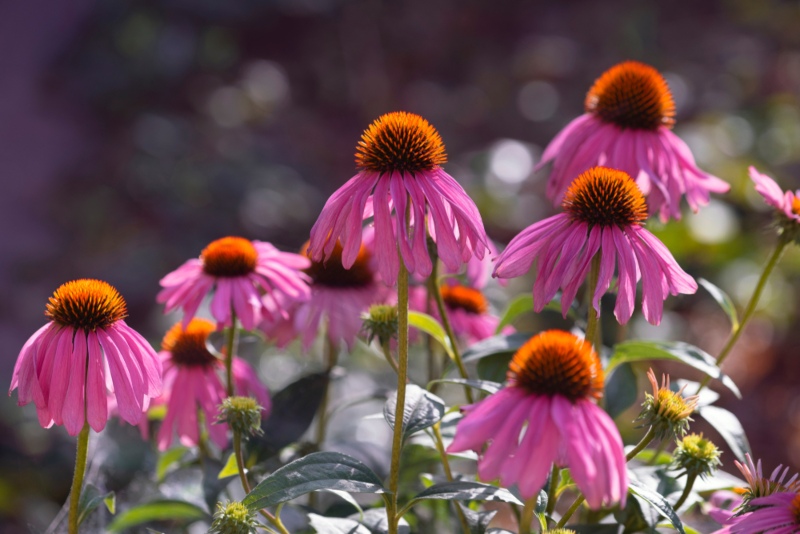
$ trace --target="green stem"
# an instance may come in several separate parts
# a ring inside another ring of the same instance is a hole
[[[717,365],[721,366],[739,339],[746,325],[755,311],[768,279],[781,257],[786,247],[792,241],[784,236],[781,235],[772,254],[769,258],[759,279],[755,289],[750,299],[747,304],[738,327],[733,330],[729,339],[717,357]],[[712,377],[706,376],[703,380],[695,393],[698,394],[710,381]]]
[[[640,452],[654,439],[655,435],[654,427],[650,427],[644,437],[640,441],[626,456],[626,462],[628,462],[634,458]],[[574,513],[585,500],[585,496],[581,493],[576,499],[567,511],[558,522],[555,528],[563,528]]]
[[[552,467],[550,484],[548,492],[548,502],[546,512],[548,516],[552,515],[555,508],[557,499],[556,494],[560,479],[560,468],[554,463]]]
[[[678,500],[673,507],[676,511],[682,506],[687,498],[691,492],[694,483],[698,474],[694,473],[688,474],[686,483],[682,494]]]
[[[647,465],[655,465],[660,455],[666,448],[669,442],[670,441],[665,439],[660,442],[653,455]]]
[[[326,336],[325,365],[327,376],[327,380],[320,404],[318,408],[316,421],[315,444],[316,450],[322,450],[322,446],[326,437],[328,418],[328,408],[330,401],[330,391],[331,371],[336,366],[338,358],[338,348],[335,342],[328,336]],[[317,504],[317,492],[312,492],[308,494],[308,505],[312,508],[316,508]]]
[[[429,293],[433,294],[441,320],[443,326],[451,343],[453,358],[460,374],[461,378],[468,379],[468,374],[462,360],[456,337],[452,328],[438,285],[438,281],[432,275],[429,279]],[[470,386],[464,385],[464,390],[466,398],[469,404],[475,403]]]
[[[599,313],[593,308],[593,298],[598,282],[600,267],[600,254],[596,253],[592,260],[587,289],[587,300],[588,304],[587,319],[587,327],[585,335],[585,339],[591,343],[598,354],[600,353],[602,346],[602,334],[599,322]]]
[[[408,364],[408,271],[398,249],[399,260],[398,293],[398,383],[396,398],[395,421],[393,436],[391,460],[389,490],[391,494],[390,504],[387,508],[387,517],[389,534],[398,534],[397,496],[399,481],[399,473],[402,444],[403,416],[404,412]]]
[[[242,441],[240,432],[234,430],[233,435],[233,448],[241,483],[246,494],[250,494],[251,487],[247,478],[242,450]],[[290,534],[278,517],[263,509],[258,511],[282,534]]]
[[[72,485],[69,498],[70,502],[69,510],[68,529],[69,534],[78,534],[78,512],[80,497],[85,471],[87,460],[89,434],[90,428],[86,421],[78,436],[75,468]]]
[[[519,524],[519,534],[530,534],[533,517],[537,503],[538,495],[534,495],[533,497],[525,501]]]
[[[386,342],[381,344],[381,347],[385,358],[396,374],[399,374],[399,370],[397,362],[391,353],[388,339]]]
[[[433,293],[438,290],[437,286],[438,272],[438,264],[435,247],[429,247],[429,252],[432,259],[432,271],[428,278],[426,285],[426,291],[427,295],[426,302],[426,313],[433,316],[433,309],[432,302],[435,298]],[[428,356],[428,384],[441,377],[439,367],[437,364],[437,355],[435,351],[435,343],[432,336],[426,336],[426,345]],[[431,390],[433,394],[436,391]],[[434,385],[438,386],[438,383]]]
[[[227,377],[226,392],[228,397],[234,396],[234,380],[232,367],[232,363],[235,351],[237,340],[237,334],[236,325],[237,319],[233,307],[231,307],[231,326],[229,327],[227,339],[225,359],[225,364]]]
[[[440,429],[440,422],[437,422],[432,428],[437,450],[441,458],[444,472],[447,480],[451,482],[454,480],[445,448]],[[464,534],[470,534],[470,529],[466,518],[460,506],[456,503],[454,503],[461,527]]]

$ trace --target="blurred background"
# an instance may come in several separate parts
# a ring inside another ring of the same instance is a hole
[[[443,0],[372,1],[316,0],[227,0],[69,1],[30,0],[0,3],[0,42],[4,50],[0,83],[0,338],[5,349],[0,368],[7,384],[20,347],[43,322],[46,299],[59,284],[74,278],[97,277],[114,284],[128,301],[129,323],[157,344],[166,326],[155,300],[159,279],[219,236],[238,235],[270,241],[287,250],[299,249],[327,196],[354,174],[353,149],[363,129],[381,113],[403,109],[424,115],[441,133],[450,156],[446,169],[466,187],[481,209],[490,236],[502,245],[522,228],[553,212],[543,196],[545,174],[531,172],[545,144],[569,121],[582,112],[584,94],[597,76],[620,60],[637,59],[659,68],[668,79],[678,108],[676,131],[692,147],[701,167],[732,183],[732,191],[697,214],[666,225],[649,223],[689,273],[712,280],[743,306],[775,241],[768,211],[746,176],[751,163],[791,190],[800,186],[800,3],[772,0],[551,2]],[[760,309],[725,367],[747,399],[741,402],[725,391],[720,404],[740,417],[755,453],[770,471],[778,462],[800,467],[800,329],[796,328],[800,254],[790,249],[770,281]],[[17,408],[15,395],[0,402],[0,526],[43,532],[67,496],[75,447],[61,427],[47,431],[38,426],[33,407]],[[634,319],[630,332],[637,337],[683,339],[716,354],[730,327],[714,301],[701,290],[698,295],[668,300],[665,321],[658,329]],[[529,291],[530,279],[513,283],[506,292]],[[731,455],[725,454],[725,469],[733,470]]]

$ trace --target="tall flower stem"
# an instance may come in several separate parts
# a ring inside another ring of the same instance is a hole
[[[315,439],[315,445],[317,450],[321,450],[326,437],[328,420],[328,409],[330,398],[331,370],[336,366],[338,359],[338,348],[335,342],[328,336],[326,336],[325,364],[325,368],[327,375],[327,379],[320,404],[317,413]],[[309,492],[308,502],[310,507],[315,508],[317,504],[317,492]]]
[[[628,462],[641,452],[655,438],[655,432],[652,426],[635,447],[626,454],[626,462]],[[576,499],[554,528],[563,528],[574,513],[585,500],[585,496],[581,493]]]
[[[397,534],[398,528],[397,501],[400,463],[402,444],[403,417],[405,405],[406,388],[408,365],[408,302],[409,298],[408,285],[408,272],[402,257],[400,255],[398,282],[398,375],[394,430],[393,435],[390,474],[389,489],[391,494],[389,504],[387,508],[387,515],[389,534]]]
[[[600,268],[600,262],[601,256],[597,252],[592,260],[587,289],[588,316],[585,337],[593,346],[596,352],[600,353],[602,346],[602,334],[599,322],[599,314],[594,308],[592,304],[598,281]]]
[[[531,526],[533,519],[533,517],[538,500],[538,494],[525,501],[519,524],[519,534],[531,534]]]
[[[437,450],[441,458],[444,472],[447,480],[452,482],[454,480],[445,448],[440,429],[440,422],[437,422],[432,428],[432,432],[434,436]],[[466,517],[456,501],[454,505],[464,534],[470,534],[470,529]]]
[[[683,492],[677,502],[672,506],[676,511],[682,506],[691,492],[694,483],[696,479],[697,475],[696,473],[690,473],[687,478]]]
[[[241,432],[234,430],[233,435],[233,448],[241,483],[246,494],[250,494],[251,488],[246,473],[242,449],[242,445]],[[267,519],[281,534],[290,534],[285,527],[278,516],[274,515],[267,510],[261,509],[259,511],[263,517]]]
[[[87,460],[88,444],[90,428],[87,422],[84,425],[78,436],[75,469],[69,498],[70,502],[68,520],[68,530],[69,534],[78,534],[78,512],[80,497],[85,471]]]
[[[451,345],[454,361],[458,369],[461,378],[465,379],[469,378],[460,353],[456,337],[452,328],[442,296],[438,286],[437,273],[436,267],[434,267],[431,275],[428,280],[428,289],[429,295],[433,295],[441,321]],[[465,384],[464,389],[465,397],[470,405],[474,402],[471,388]],[[433,258],[434,266],[438,263],[438,259]]]
[[[554,463],[552,467],[550,484],[548,491],[548,499],[546,511],[546,515],[551,515],[555,509],[557,499],[556,494],[560,479],[560,469],[557,464]]]
[[[388,340],[381,344],[381,348],[386,360],[395,372],[395,373],[399,374],[399,368],[397,362],[391,353],[389,342]]]
[[[746,325],[754,313],[766,284],[768,279],[781,257],[786,247],[791,241],[785,234],[780,236],[775,248],[769,258],[759,279],[755,289],[750,299],[747,304],[738,327],[733,330],[729,339],[717,357],[717,365],[721,366],[739,339]],[[710,381],[712,377],[706,376],[698,388],[695,394],[699,393]]]
[[[225,363],[227,379],[226,386],[226,392],[228,397],[234,396],[234,379],[233,375],[232,364],[237,342],[237,332],[236,325],[237,319],[233,307],[231,307],[231,325],[228,330],[225,359]]]

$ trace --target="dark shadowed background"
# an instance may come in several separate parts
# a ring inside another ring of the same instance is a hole
[[[289,251],[300,247],[327,196],[354,174],[353,149],[364,127],[381,113],[402,109],[422,114],[440,130],[450,156],[446,169],[464,185],[481,208],[489,235],[503,245],[520,229],[552,212],[542,194],[545,175],[531,172],[544,146],[565,123],[581,113],[586,90],[602,71],[623,59],[638,59],[661,69],[671,85],[678,109],[676,132],[691,145],[702,167],[732,183],[732,192],[697,214],[663,226],[650,223],[689,273],[717,282],[741,307],[749,296],[774,239],[769,214],[747,178],[746,167],[753,163],[788,188],[800,188],[800,5],[783,1],[509,1],[180,0],[146,1],[32,0],[0,3],[0,184],[0,338],[5,348],[0,367],[7,385],[19,348],[44,321],[44,305],[55,287],[72,278],[97,277],[113,283],[128,301],[131,324],[157,344],[166,325],[155,302],[159,278],[199,252],[210,240],[230,234],[269,241]],[[800,468],[800,332],[796,319],[800,254],[791,249],[770,282],[760,310],[725,367],[745,395],[745,402],[724,393],[721,404],[741,417],[755,454],[770,469],[781,461]],[[16,393],[0,404],[0,522],[10,531],[43,530],[67,498],[75,447],[62,428],[40,429],[32,406],[16,408]],[[685,339],[715,354],[727,336],[727,319],[702,290],[698,295],[668,300],[664,323],[656,329],[634,318],[630,331],[639,337]],[[508,291],[528,291],[529,280],[512,284]],[[730,453],[723,455],[726,470],[733,469]]]

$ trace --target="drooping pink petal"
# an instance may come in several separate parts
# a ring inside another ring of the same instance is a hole
[[[77,331],[73,341],[73,348],[69,372],[69,382],[62,411],[62,416],[66,430],[69,434],[74,436],[78,434],[84,426],[86,406],[85,401],[88,350],[87,345],[87,336],[85,332]]]

